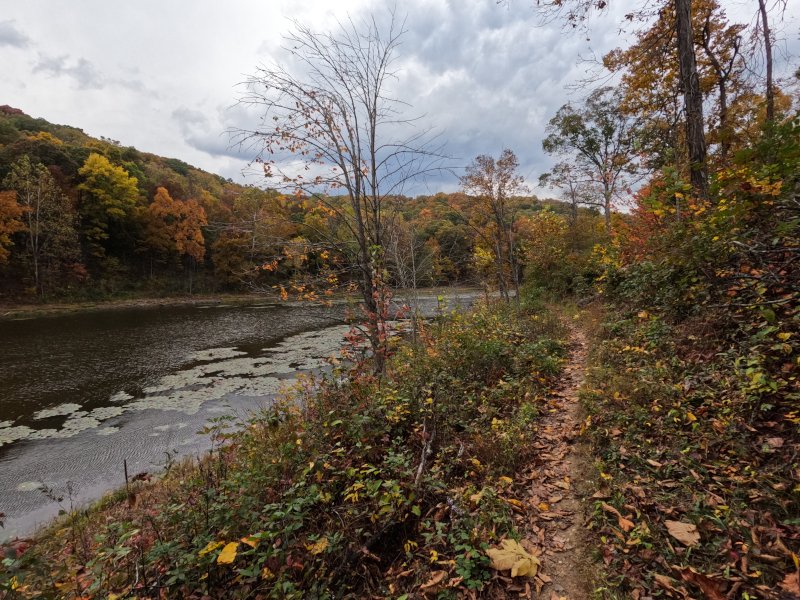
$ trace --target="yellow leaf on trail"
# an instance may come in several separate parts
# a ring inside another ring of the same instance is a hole
[[[538,559],[529,553],[517,542],[511,539],[506,539],[501,542],[501,547],[487,550],[486,552],[490,559],[492,568],[499,571],[510,570],[512,577],[523,576],[535,576],[540,563]]]
[[[692,546],[697,544],[700,540],[700,536],[695,525],[694,524],[677,521],[666,520],[665,524],[670,535],[677,540],[687,546]]]
[[[507,484],[509,485],[513,483],[513,479],[509,477],[505,476],[502,476],[497,479],[501,483]]]
[[[223,541],[212,541],[207,544],[205,548],[199,551],[199,556],[202,557],[212,552],[226,543]]]
[[[691,412],[689,411],[686,416],[686,420],[691,423],[697,421],[697,417]]]
[[[239,544],[239,542],[231,542],[227,543],[217,558],[217,564],[229,564],[233,563],[236,557]]]
[[[328,546],[329,542],[327,537],[323,537],[316,542],[312,544],[307,545],[306,547],[309,552],[314,555],[320,554],[326,550]]]

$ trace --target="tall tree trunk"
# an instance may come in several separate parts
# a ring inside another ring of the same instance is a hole
[[[708,177],[706,167],[706,146],[703,113],[703,102],[696,62],[691,13],[691,0],[675,0],[676,18],[676,31],[681,82],[683,87],[688,157],[690,164],[690,180],[696,194],[702,197],[708,197]]]
[[[496,266],[498,273],[498,284],[502,299],[507,302],[509,301],[508,287],[506,283],[505,272],[505,262],[503,254],[503,248],[504,244],[502,238],[502,234],[498,232],[495,237],[496,257]]]
[[[709,15],[706,20],[703,32],[703,46],[707,57],[711,63],[717,77],[717,85],[719,92],[719,126],[720,148],[720,157],[724,161],[730,152],[731,144],[731,136],[728,126],[728,115],[727,84],[739,48],[738,37],[733,45],[733,55],[726,69],[722,65],[711,47],[711,27],[710,22],[711,16]]]
[[[773,121],[775,117],[775,105],[773,79],[773,64],[772,49],[771,32],[769,26],[766,4],[766,0],[759,0],[759,11],[761,17],[764,41],[766,76],[766,118],[767,122]]]
[[[612,227],[611,220],[611,190],[607,181],[608,180],[604,181],[603,206],[606,234],[610,235]]]

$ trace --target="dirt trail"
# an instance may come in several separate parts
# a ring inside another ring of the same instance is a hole
[[[579,437],[582,415],[577,393],[583,381],[588,342],[583,331],[573,323],[569,323],[570,337],[570,358],[563,375],[562,385],[548,399],[547,413],[542,417],[540,438],[536,446],[537,458],[525,473],[529,494],[529,537],[541,550],[541,567],[536,582],[539,593],[537,597],[549,600],[587,600],[591,594],[590,558],[586,554],[586,532],[584,525],[586,517],[581,499],[581,491],[591,470],[587,449]]]

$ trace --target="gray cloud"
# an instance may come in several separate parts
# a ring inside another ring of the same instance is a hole
[[[498,155],[505,148],[512,148],[520,158],[520,173],[532,182],[552,163],[541,151],[540,141],[547,121],[567,99],[563,85],[580,77],[582,73],[575,66],[577,53],[584,47],[584,39],[563,36],[559,29],[537,27],[538,19],[530,6],[502,9],[493,2],[469,3],[451,2],[441,8],[441,14],[413,13],[407,21],[408,36],[401,48],[403,69],[397,89],[413,101],[415,109],[425,113],[432,124],[441,130],[448,141],[448,149],[464,165],[479,154]],[[457,184],[452,180],[438,182],[451,189]]]
[[[84,58],[79,58],[76,62],[71,62],[69,56],[65,55],[59,56],[50,56],[40,55],[38,60],[33,69],[33,73],[43,73],[49,76],[54,77],[66,76],[73,79],[76,83],[79,89],[97,89],[102,88],[105,82],[101,73],[95,68],[93,64]]]
[[[232,136],[232,131],[250,128],[258,121],[258,116],[239,104],[229,107],[218,107],[211,117],[206,113],[198,110],[182,106],[172,112],[171,118],[177,125],[184,140],[188,145],[209,155],[216,158],[231,158],[243,161],[251,161],[257,153],[257,149],[250,144],[238,144]]]
[[[0,46],[9,46],[19,48],[24,48],[28,46],[30,42],[29,38],[15,26],[15,21],[11,20],[7,20],[3,21],[0,21]]]
[[[618,32],[632,1],[612,3],[608,13],[592,19],[590,34],[564,31],[559,22],[541,26],[534,3],[487,0],[342,0],[332,3],[321,0],[265,2],[198,0],[165,3],[155,0],[116,4],[50,3],[44,0],[9,3],[0,23],[0,45],[28,46],[4,63],[8,101],[38,116],[74,125],[162,155],[173,156],[233,178],[258,152],[257,146],[232,146],[227,130],[257,128],[261,121],[259,111],[236,104],[237,86],[262,63],[292,63],[280,50],[281,35],[290,29],[292,17],[320,32],[335,29],[337,20],[386,19],[392,5],[408,16],[396,64],[398,78],[389,93],[412,104],[406,116],[423,116],[417,126],[434,128],[448,144],[446,150],[462,167],[478,154],[497,155],[507,146],[520,157],[520,171],[531,183],[553,163],[540,149],[547,122],[566,101],[580,101],[586,92],[570,92],[566,89],[585,77],[585,66],[578,63],[580,54],[599,56],[627,42]],[[786,45],[790,52],[797,52],[796,26],[800,3],[790,3]],[[456,189],[456,176],[441,176],[409,193]]]

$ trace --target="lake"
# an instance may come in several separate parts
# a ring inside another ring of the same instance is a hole
[[[245,306],[208,305],[204,306],[111,309],[0,322],[0,512],[6,514],[0,540],[28,535],[59,512],[100,497],[106,491],[124,485],[123,461],[127,461],[129,474],[159,472],[168,461],[209,450],[210,436],[199,433],[210,420],[225,415],[240,418],[270,403],[299,373],[320,370],[341,347],[347,330],[345,304],[331,306],[256,304]],[[477,292],[448,294],[449,308],[471,304]],[[429,316],[438,310],[437,296],[420,296],[419,311]]]

